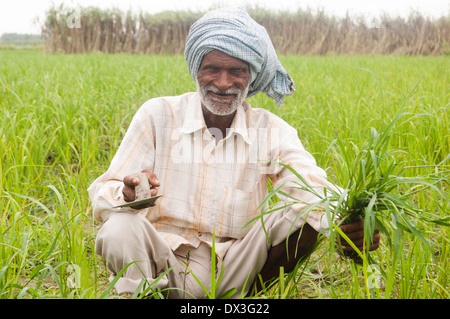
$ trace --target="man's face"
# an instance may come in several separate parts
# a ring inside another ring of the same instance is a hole
[[[235,112],[238,106],[243,103],[247,95],[250,82],[250,73],[248,64],[244,61],[230,56],[218,50],[213,50],[205,55],[200,66],[197,76],[197,89],[201,97],[203,105],[212,113],[216,115],[229,115]]]

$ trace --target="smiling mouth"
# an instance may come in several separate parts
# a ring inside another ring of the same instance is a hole
[[[213,97],[221,99],[235,99],[237,96],[237,94],[233,93],[224,93],[211,91],[207,91],[209,92],[207,93]]]

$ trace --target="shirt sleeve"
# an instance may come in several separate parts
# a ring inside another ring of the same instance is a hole
[[[283,138],[280,138],[280,143],[278,153],[278,161],[283,164],[293,169],[301,178],[297,177],[292,171],[281,165],[277,174],[271,177],[274,188],[281,186],[281,190],[290,196],[277,194],[281,201],[291,205],[285,209],[284,219],[286,234],[289,230],[294,231],[300,228],[305,222],[312,226],[316,231],[320,232],[325,230],[329,227],[328,220],[322,205],[319,205],[312,210],[307,209],[312,204],[319,203],[323,197],[326,189],[338,190],[338,188],[328,180],[326,172],[316,164],[314,157],[304,148],[298,136],[297,132],[294,128],[283,122],[281,125],[282,134]],[[304,188],[305,184],[315,191],[309,191]],[[284,238],[274,239],[275,243],[285,239],[285,233]]]
[[[89,196],[92,203],[94,215],[97,220],[106,220],[113,211],[112,208],[125,203],[122,193],[123,185],[123,178],[128,175],[140,172],[145,169],[152,170],[154,162],[155,146],[152,131],[152,117],[150,111],[152,108],[152,102],[146,102],[137,112],[133,118],[125,135],[107,171],[95,180],[88,189]]]

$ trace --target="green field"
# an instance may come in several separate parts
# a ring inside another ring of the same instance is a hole
[[[86,189],[92,181],[106,170],[136,110],[147,100],[154,97],[179,94],[196,89],[182,56],[116,55],[97,54],[77,55],[48,55],[32,50],[0,50],[0,215],[1,221],[0,244],[0,298],[118,298],[108,284],[108,274],[102,261],[93,251],[96,232],[100,226],[94,222]],[[413,200],[418,207],[443,219],[449,218],[449,205],[442,193],[448,196],[450,83],[450,59],[445,57],[373,56],[325,56],[321,57],[281,56],[282,63],[296,82],[297,92],[278,109],[271,100],[261,93],[249,99],[252,106],[269,109],[296,128],[304,145],[315,157],[319,165],[327,170],[331,180],[345,187],[348,176],[334,141],[340,140],[351,155],[369,141],[371,126],[381,132],[399,112],[405,113],[392,132],[389,149],[396,152],[396,164],[405,168],[406,177],[432,175],[442,180],[436,185],[443,193],[430,189],[423,189],[414,194]],[[301,265],[295,276],[280,275],[280,281],[265,291],[266,298],[450,298],[450,227],[432,225],[413,220],[417,228],[429,242],[431,251],[416,237],[407,234],[398,242],[390,242],[388,236],[382,238],[382,247],[372,254],[381,274],[374,285],[369,285],[367,268],[340,258],[327,240],[323,241],[307,262]]]

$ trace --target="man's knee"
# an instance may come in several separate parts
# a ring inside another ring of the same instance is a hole
[[[125,249],[135,244],[137,239],[139,239],[142,225],[141,224],[145,222],[143,218],[137,214],[131,213],[117,213],[110,216],[110,217],[101,228],[97,235],[96,242],[96,252],[101,255],[106,245],[110,249],[118,250]]]
[[[309,224],[305,223],[303,227],[296,231],[293,235],[291,240],[296,243],[300,255],[305,255],[311,252],[316,244],[317,243],[318,233],[315,229],[310,226]],[[295,246],[295,244],[291,246]]]
[[[286,251],[286,242],[284,241],[271,249],[272,250],[276,250],[273,255],[278,255],[279,261],[284,267],[286,272],[289,272],[294,269],[299,260],[309,255],[313,250],[317,242],[318,232],[306,223],[304,226],[292,234],[289,235],[287,249]]]

